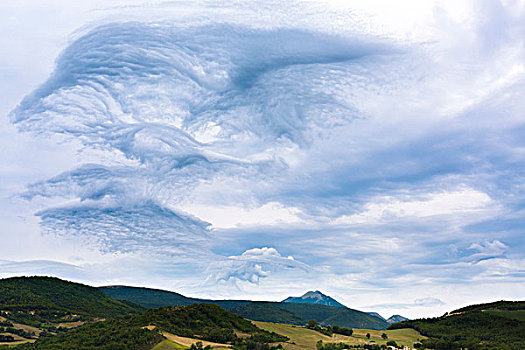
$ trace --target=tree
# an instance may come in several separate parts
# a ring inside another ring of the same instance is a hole
[[[398,346],[396,342],[392,340],[391,340],[386,343],[388,347],[389,346],[393,346],[397,348]]]
[[[318,322],[319,321],[311,319],[313,320],[309,320],[306,327],[310,329],[314,329],[318,326]]]
[[[371,336],[370,333],[367,333],[366,336],[367,339],[370,339]]]
[[[316,349],[318,350],[322,350],[324,349],[322,340],[319,340],[316,344]]]
[[[386,333],[384,333],[381,335],[382,339],[386,339],[384,340],[388,339],[388,337]]]

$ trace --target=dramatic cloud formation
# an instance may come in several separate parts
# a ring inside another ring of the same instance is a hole
[[[525,292],[525,243],[523,232],[525,157],[523,150],[525,71],[525,7],[520,3],[495,1],[418,5],[414,2],[399,7],[420,11],[416,19],[398,11],[396,21],[379,7],[322,2],[221,3],[203,1],[191,5],[181,2],[134,4],[91,12],[76,27],[87,24],[72,35],[45,82],[24,97],[8,116],[20,135],[32,135],[18,147],[58,156],[35,170],[26,161],[7,158],[14,168],[3,174],[10,186],[1,187],[2,201],[18,209],[1,217],[6,226],[33,232],[39,224],[41,236],[29,235],[35,248],[43,241],[62,246],[58,255],[12,253],[0,265],[6,274],[51,273],[92,283],[121,282],[150,285],[199,296],[280,299],[312,289],[321,289],[349,306],[402,312],[406,316],[439,314],[456,305],[499,298],[516,298]],[[15,243],[14,233],[5,230],[1,238]],[[7,141],[18,135],[6,125]],[[483,289],[490,282],[507,288]],[[12,223],[20,215],[29,222]]]

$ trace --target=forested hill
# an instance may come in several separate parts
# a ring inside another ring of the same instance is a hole
[[[208,300],[202,300],[191,298],[189,298],[177,293],[157,289],[136,287],[120,286],[106,286],[104,287],[99,287],[100,290],[109,296],[115,299],[132,301],[133,302],[147,308],[154,308],[170,306],[183,306],[201,302],[205,302]]]
[[[451,314],[458,313],[475,311],[498,310],[525,310],[525,301],[507,301],[501,300],[503,301],[499,301],[490,303],[477,304],[468,306],[452,311]]]
[[[282,342],[288,340],[288,338],[260,329],[250,322],[215,305],[205,304],[195,304],[190,306],[178,307],[170,307],[150,310],[140,315],[130,315],[122,318],[88,324],[56,336],[39,338],[34,344],[28,343],[16,348],[26,350],[63,350],[76,349],[89,350],[93,349],[108,350],[122,350],[126,349],[141,350],[150,350],[165,339],[164,335],[169,334],[226,344],[236,349],[273,349],[268,343]],[[236,332],[243,333],[242,337],[237,337]]]
[[[81,284],[66,281],[51,277],[15,277],[0,280],[0,309],[11,318],[26,324],[38,325],[39,323],[49,321],[53,318],[75,317],[104,318],[118,317],[129,314],[135,314],[145,311],[143,307],[129,302],[113,299],[98,289]]]
[[[300,303],[266,302],[255,302],[243,300],[210,300],[189,298],[177,293],[155,289],[120,286],[100,287],[100,289],[113,298],[127,300],[149,308],[168,306],[189,305],[195,303],[210,303],[218,305],[229,311],[251,320],[302,325],[313,319],[324,325],[337,325],[342,327],[355,328],[385,329],[389,324],[385,321],[364,312],[344,307]]]
[[[422,342],[426,347],[438,350],[467,348],[476,350],[495,349],[525,349],[525,301],[516,302],[500,301],[494,303],[475,305],[462,308],[446,314],[442,317],[412,320],[394,324],[389,329],[412,328],[430,338]]]

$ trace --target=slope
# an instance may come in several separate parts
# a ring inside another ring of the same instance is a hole
[[[215,305],[203,304],[195,304],[188,306],[153,309],[139,315],[129,315],[122,318],[88,324],[53,337],[42,337],[32,344],[25,344],[18,349],[56,350],[75,349],[89,350],[94,349],[129,349],[148,350],[165,340],[163,333],[203,340],[219,343],[226,343],[231,345],[235,348],[240,348],[248,343],[259,344],[259,349],[270,348],[266,345],[271,342],[280,342],[288,340],[288,338],[260,329],[250,322]],[[241,332],[245,338],[237,337],[236,332]]]
[[[39,326],[43,323],[76,320],[87,320],[95,318],[108,318],[117,317],[129,314],[135,314],[145,311],[143,307],[125,301],[113,299],[96,288],[51,277],[15,277],[0,280],[0,308],[6,318],[25,324]]]
[[[525,331],[525,322],[520,320],[516,315],[520,315],[525,309],[525,302],[511,302],[502,301],[494,303],[474,305],[462,308],[440,317],[407,321],[391,325],[388,329],[412,328],[430,338],[422,342],[426,347],[436,349],[454,349],[458,348],[481,349],[525,349],[525,342],[523,338]]]
[[[403,316],[399,315],[394,315],[392,316],[385,321],[391,324],[399,322],[408,321],[409,319]]]
[[[110,287],[99,287],[102,291],[115,298],[126,300],[151,308],[172,305],[187,305],[193,303],[210,303],[218,305],[229,311],[251,320],[258,321],[285,323],[297,325],[304,325],[312,318],[322,324],[331,325],[338,325],[344,327],[355,328],[386,329],[388,323],[366,313],[344,307],[330,306],[314,304],[279,302],[255,302],[243,300],[210,300],[189,298],[177,293],[153,289],[121,286],[114,286]]]
[[[303,303],[314,304],[325,305],[329,306],[346,307],[331,297],[324,294],[319,291],[309,291],[300,297],[289,297],[282,301],[284,303]]]

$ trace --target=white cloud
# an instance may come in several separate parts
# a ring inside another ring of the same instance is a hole
[[[224,260],[212,264],[208,269],[210,274],[209,281],[231,283],[237,286],[239,282],[246,282],[258,284],[260,279],[268,277],[272,274],[291,269],[297,271],[308,272],[311,268],[303,263],[295,260],[292,256],[284,257],[273,247],[263,247],[261,248],[254,248],[247,250],[238,256],[231,256]]]
[[[392,196],[383,196],[374,198],[368,203],[363,206],[363,210],[357,214],[340,216],[335,221],[336,224],[354,224],[384,222],[390,220],[398,218],[421,218],[433,216],[451,216],[469,214],[469,215],[478,214],[489,209],[493,209],[493,202],[489,196],[483,192],[468,188],[458,190],[445,192],[439,192],[421,195],[412,196],[408,195]]]
[[[299,208],[293,207],[287,207],[278,202],[269,202],[261,206],[253,208],[237,206],[231,206],[223,207],[219,205],[185,205],[180,209],[205,221],[211,223],[212,227],[218,229],[234,228],[252,226],[266,226],[286,224],[294,224],[304,222],[301,218],[302,212]]]

